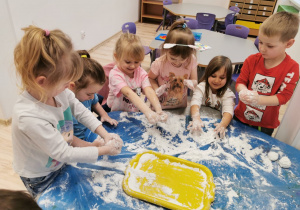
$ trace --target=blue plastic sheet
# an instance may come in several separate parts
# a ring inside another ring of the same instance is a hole
[[[203,118],[206,125],[204,132],[201,136],[193,136],[186,130],[190,117],[170,115],[168,124],[155,126],[148,124],[143,115],[139,113],[111,112],[109,116],[120,122],[116,128],[104,123],[104,125],[108,132],[118,133],[124,141],[124,146],[120,155],[114,156],[105,156],[99,157],[98,162],[93,164],[82,163],[67,165],[51,186],[39,197],[38,204],[44,209],[163,209],[160,207],[128,196],[122,189],[122,182],[125,168],[133,156],[144,149],[157,151],[202,164],[209,168],[213,174],[216,186],[215,199],[210,209],[300,209],[300,151],[290,146],[251,128],[233,120],[228,128],[227,138],[223,139],[214,138],[212,135],[215,119]],[[277,152],[280,157],[287,156],[292,162],[291,168],[284,169],[279,166],[278,161],[272,162],[266,158],[270,150]]]

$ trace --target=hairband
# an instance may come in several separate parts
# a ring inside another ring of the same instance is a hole
[[[47,38],[50,34],[50,31],[46,29],[44,29],[45,33],[45,35]]]
[[[198,47],[194,45],[190,45],[180,44],[169,43],[165,43],[163,46],[164,49],[168,49],[173,47],[176,46],[182,46],[189,47],[193,49],[198,49]]]
[[[87,58],[87,55],[81,55],[82,58]]]
[[[176,27],[178,28],[182,28],[184,29],[188,26],[186,25],[188,24],[184,23],[182,25],[180,24]]]

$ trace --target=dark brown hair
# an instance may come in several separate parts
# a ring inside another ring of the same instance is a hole
[[[81,50],[77,51],[81,58],[83,63],[83,73],[80,79],[75,82],[76,86],[75,85],[76,91],[78,91],[87,87],[90,83],[94,82],[98,84],[102,85],[105,83],[106,79],[104,71],[102,66],[95,60],[91,58],[90,57],[89,53],[85,50]]]
[[[189,45],[193,45],[195,44],[195,40],[194,36],[192,32],[188,27],[184,19],[180,19],[175,22],[172,25],[163,44],[165,43],[180,44]],[[188,58],[187,65],[187,66],[190,64],[191,60],[191,56],[192,54],[196,55],[196,50],[189,47],[183,46],[177,46],[177,45],[169,49],[166,49],[162,48],[162,53],[164,54],[167,52],[174,56],[181,56],[182,60]]]
[[[209,87],[208,78],[223,67],[225,67],[226,80],[226,84],[221,88],[217,90],[217,97],[222,97],[225,93],[230,83],[232,75],[232,65],[231,61],[228,57],[224,56],[216,56],[211,60],[205,70],[205,72],[200,81],[201,82],[205,81],[205,97],[208,97],[209,93]]]
[[[15,191],[3,189],[1,189],[0,192],[0,209],[3,210],[20,210],[18,209],[27,210],[41,210],[41,209],[35,201],[31,195],[24,191]]]

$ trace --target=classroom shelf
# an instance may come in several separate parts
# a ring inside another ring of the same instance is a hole
[[[259,24],[261,23],[271,15],[273,14],[275,6],[276,6],[277,0],[231,0],[229,3],[229,7],[232,6],[236,6],[240,8],[240,13],[237,17],[237,20],[241,20],[241,21],[245,22],[247,27],[248,27],[246,22],[248,21],[251,25],[251,23]],[[250,35],[258,36],[258,29],[254,28],[250,28],[249,36]]]
[[[158,20],[162,20],[163,18],[162,13],[163,15],[163,1],[161,0],[141,0],[141,16],[140,21],[143,22],[145,18]],[[173,3],[180,3],[183,1],[181,0],[173,0]]]

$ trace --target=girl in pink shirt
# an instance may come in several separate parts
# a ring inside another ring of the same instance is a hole
[[[155,93],[150,84],[147,73],[145,70],[140,67],[141,63],[144,58],[144,49],[138,36],[128,33],[122,34],[117,42],[114,53],[114,57],[116,64],[114,68],[110,71],[109,78],[109,93],[107,101],[107,105],[111,108],[111,111],[117,111],[119,110],[133,112],[142,111],[150,123],[154,124],[160,121],[167,121],[167,114],[163,112],[161,106]],[[142,90],[149,100],[155,111],[152,111],[148,105],[140,97]]]
[[[184,19],[177,21],[172,25],[162,46],[162,56],[157,59],[152,63],[150,71],[148,75],[150,80],[150,82],[158,97],[163,109],[173,109],[187,106],[187,88],[194,90],[194,88],[197,84],[197,67],[196,52],[194,44],[195,42],[194,36],[191,30],[187,26]]]

